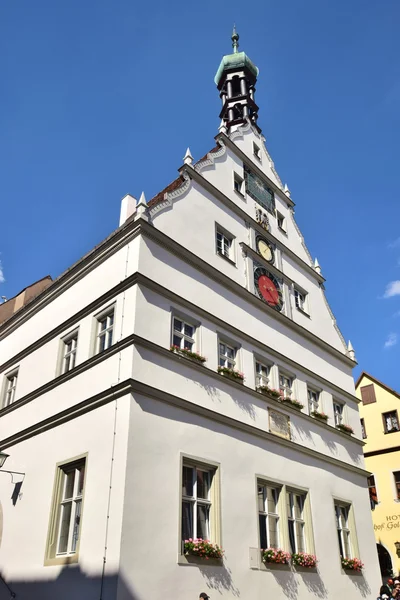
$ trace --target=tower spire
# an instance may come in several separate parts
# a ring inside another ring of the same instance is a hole
[[[231,37],[232,41],[233,53],[238,53],[239,41],[239,35],[236,30],[236,26],[234,23],[232,35]]]

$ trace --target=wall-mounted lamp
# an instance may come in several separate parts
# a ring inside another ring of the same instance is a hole
[[[12,475],[14,474],[17,475],[21,475],[25,476],[25,473],[12,471],[7,470],[3,470],[2,467],[3,467],[5,462],[9,456],[9,455],[5,453],[0,451],[0,474],[1,472],[6,473],[8,473]]]
[[[400,542],[395,542],[396,553],[399,558],[400,556]]]

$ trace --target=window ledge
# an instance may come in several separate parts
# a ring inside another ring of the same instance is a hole
[[[363,571],[358,571],[350,569],[345,569],[341,568],[342,574],[345,575],[354,576],[363,577]]]
[[[46,558],[44,562],[44,566],[49,566],[66,565],[79,563],[78,562],[79,557],[77,553],[73,555],[63,556],[58,556],[51,558]]]
[[[278,225],[278,230],[286,236],[288,235],[286,230],[283,229],[283,228]]]
[[[234,192],[243,200],[246,200],[245,194],[239,191],[234,188]]]
[[[236,263],[231,259],[223,254],[219,252],[215,253],[220,257],[227,261],[229,263],[236,268]]]
[[[177,563],[180,565],[195,565],[207,567],[223,567],[223,559],[210,558],[208,559],[197,556],[189,555],[178,554],[178,558]]]
[[[308,314],[310,313],[308,313],[302,309],[296,306],[296,310],[303,315],[310,319],[311,319],[310,315]]]
[[[317,567],[307,567],[299,565],[295,565],[293,566],[293,570],[294,572],[309,573],[317,573],[318,571]]]
[[[260,566],[260,570],[265,571],[287,571],[291,570],[291,566],[289,563],[285,564],[279,563],[265,563],[261,561]]]

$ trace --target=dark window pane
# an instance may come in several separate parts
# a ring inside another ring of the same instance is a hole
[[[185,466],[183,467],[182,478],[182,494],[185,496],[193,497],[193,469],[194,468]]]
[[[264,515],[259,515],[260,540],[260,547],[263,549],[269,548],[268,547],[267,529],[266,522],[266,516]]]
[[[295,535],[294,525],[294,521],[290,520],[288,522],[289,538],[291,551],[292,553],[296,552]]]
[[[197,497],[199,498],[208,499],[209,497],[210,480],[210,476],[209,472],[206,472],[198,470],[197,473]]]
[[[189,538],[193,538],[193,507],[191,503],[187,502],[182,502],[182,540],[184,541]]]
[[[208,520],[209,508],[208,506],[197,504],[197,538],[208,539]]]

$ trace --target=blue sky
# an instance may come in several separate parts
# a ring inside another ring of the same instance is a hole
[[[400,341],[400,211],[399,195],[400,83],[399,0],[279,0],[253,0],[251,6],[238,0],[191,3],[176,0],[141,3],[130,0],[72,0],[63,3],[52,0],[0,0],[0,196],[1,200],[0,255],[2,270],[0,294],[10,297],[30,283],[46,275],[57,276],[118,226],[120,199],[128,192],[138,197],[143,189],[148,200],[174,178],[188,144],[196,160],[213,147],[221,102],[212,80],[222,55],[230,51],[230,32],[235,20],[241,45],[260,69],[256,98],[260,108],[260,124],[281,179],[289,184],[296,207],[296,216],[312,255],[318,257],[326,282],[327,296],[346,339],[352,339],[360,367],[367,371],[400,390],[398,360]]]

